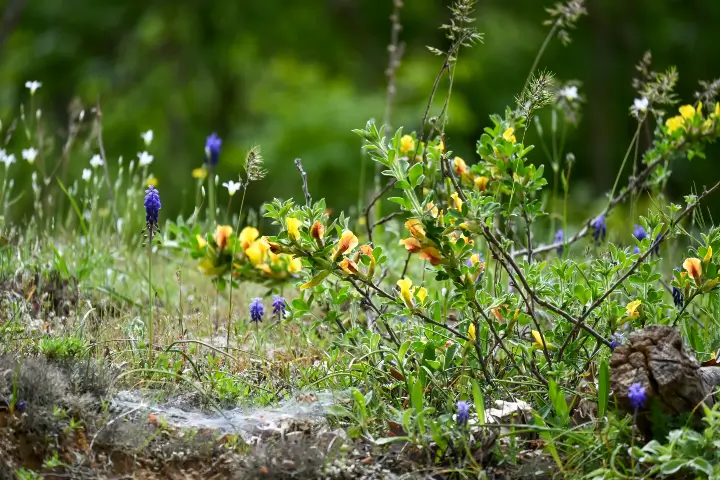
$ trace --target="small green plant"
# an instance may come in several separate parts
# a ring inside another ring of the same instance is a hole
[[[54,360],[58,360],[78,358],[82,357],[87,354],[88,349],[88,345],[82,338],[70,336],[71,337],[55,337],[43,338],[40,342],[38,347],[40,352],[45,355],[48,359]]]

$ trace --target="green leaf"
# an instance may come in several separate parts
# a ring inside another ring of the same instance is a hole
[[[408,177],[409,181],[412,186],[417,186],[417,182],[423,172],[423,163],[416,163],[409,169],[408,173]]]
[[[472,378],[472,387],[473,395],[479,423],[484,424],[485,422],[485,417],[484,398],[481,390],[476,380]]]
[[[604,418],[608,402],[609,394],[609,367],[606,359],[600,362],[598,382],[598,414],[599,418]]]
[[[72,195],[68,191],[60,179],[56,179],[61,188],[70,201],[73,207],[80,222],[81,227],[83,232],[86,237],[88,236],[88,231],[81,211],[77,203]]]
[[[569,421],[569,409],[564,394],[559,388],[557,384],[553,379],[549,379],[549,395],[553,405],[554,409],[559,421],[564,425]]]
[[[671,460],[663,464],[660,469],[660,473],[667,475],[675,473],[685,466],[687,465],[687,461],[683,459],[674,459],[676,460]]]
[[[418,415],[423,409],[423,387],[420,377],[415,382],[412,388],[411,398],[411,402],[413,407]]]
[[[545,441],[545,447],[549,452],[555,461],[559,468],[562,473],[564,473],[564,467],[560,458],[551,433],[544,429],[539,432],[540,437]],[[547,425],[540,415],[533,411],[533,415],[536,425],[543,427],[547,427]]]
[[[710,477],[713,473],[713,468],[711,464],[703,458],[698,457],[693,459],[688,462],[687,466],[700,471],[704,473]]]
[[[407,181],[403,180],[398,180],[395,185],[397,188],[404,189],[408,189],[412,188],[411,184]]]
[[[404,436],[400,436],[398,437],[385,437],[373,440],[376,445],[384,445],[400,441],[411,441],[410,437]]]

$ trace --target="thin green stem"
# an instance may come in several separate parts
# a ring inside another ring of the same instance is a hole
[[[152,291],[153,293],[152,282],[152,242],[153,232],[150,230],[147,249],[148,257],[148,322],[147,326],[148,338],[148,351],[149,365],[152,365],[153,340],[154,342],[153,329],[153,298]]]
[[[231,264],[230,275],[229,302],[227,323],[226,342],[226,348],[229,349],[230,345],[232,313],[232,301],[233,287],[232,266]],[[243,192],[241,199],[241,203],[235,231],[237,236],[239,234],[241,221],[242,219],[242,211],[243,209],[247,186],[249,185],[249,179],[242,187]],[[232,262],[235,258],[237,241],[233,242],[232,255]]]
[[[214,167],[209,165],[208,170],[208,196],[209,194],[208,205],[209,210],[208,219],[210,224],[210,228],[216,225],[216,221],[215,217],[216,211],[215,184],[215,180]]]
[[[612,190],[610,194],[609,198],[613,199],[621,175],[627,161],[634,146],[638,139],[642,125],[640,122],[632,139],[630,144],[627,149],[620,168],[618,171]]]
[[[558,27],[558,22],[556,21],[553,25],[550,31],[544,41],[534,60],[533,64],[527,77],[524,86],[522,90],[523,92],[526,90],[543,54]]]

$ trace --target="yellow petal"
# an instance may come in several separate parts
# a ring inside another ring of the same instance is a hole
[[[291,217],[286,219],[286,225],[288,236],[292,239],[296,241],[300,238],[300,232],[299,230],[302,223],[299,219]]]
[[[535,330],[531,331],[533,337],[534,337],[535,341],[534,346],[535,344],[538,348],[542,348],[547,345],[543,342],[543,338],[539,331]]]
[[[684,105],[679,108],[679,111],[682,117],[686,119],[691,119],[695,116],[696,112],[695,108],[690,105]]]
[[[415,143],[411,135],[404,135],[400,140],[400,150],[401,154],[405,155],[409,152],[415,150]]]
[[[244,249],[248,248],[259,236],[259,232],[256,228],[247,226],[243,229],[240,234],[239,239],[241,243],[241,247]]]
[[[424,303],[425,298],[427,297],[427,289],[423,287],[421,287],[417,290],[416,295],[418,299],[419,299],[421,303]]]
[[[196,238],[198,245],[198,247],[202,249],[203,248],[207,246],[207,242],[204,237],[197,233]]]
[[[397,281],[397,285],[400,289],[400,295],[405,304],[410,308],[413,308],[412,292],[411,288],[412,286],[412,282],[409,278],[404,278]]]
[[[451,194],[451,198],[453,199],[454,205],[457,210],[460,211],[462,210],[463,201],[459,197],[458,192],[453,192],[455,193]]]
[[[408,229],[413,237],[419,240],[424,240],[426,237],[426,233],[423,227],[422,222],[418,219],[413,218],[406,221],[405,225]]]
[[[634,300],[636,301],[629,302],[626,307],[627,315],[628,317],[633,318],[637,318],[639,315],[638,308],[639,308],[641,304],[641,300]]]
[[[707,265],[711,260],[713,255],[712,248],[711,246],[708,246],[708,249],[706,254],[703,260],[703,263]]]
[[[468,337],[470,341],[474,343],[476,340],[476,331],[474,323],[470,323],[469,327],[468,328]]]
[[[504,131],[503,135],[502,135],[505,140],[512,143],[516,143],[516,139],[514,135],[514,128],[510,127]]]
[[[666,120],[666,125],[668,129],[668,133],[672,134],[676,130],[683,128],[684,122],[682,116],[676,116],[670,118]]]

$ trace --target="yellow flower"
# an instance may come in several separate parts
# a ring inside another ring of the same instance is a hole
[[[712,259],[713,252],[711,246],[708,246],[708,249],[706,254],[703,260],[703,262],[706,266]]]
[[[451,195],[452,200],[453,198],[454,205],[457,210],[460,211],[462,210],[463,201],[459,197],[458,193],[456,192],[452,194]]]
[[[445,151],[445,147],[444,142],[441,138],[439,145],[436,147],[440,152],[444,152]]]
[[[288,263],[288,272],[292,274],[300,272],[302,269],[302,262],[300,258],[290,256],[290,260]]]
[[[415,150],[415,143],[411,135],[404,135],[400,140],[400,150],[401,154],[405,155],[409,152]]]
[[[269,248],[269,246],[263,236],[263,238],[256,240],[245,250],[245,254],[248,258],[252,265],[256,266],[261,264],[265,262]]]
[[[147,180],[146,181],[146,185],[149,186],[157,186],[159,182],[158,183],[158,179],[151,174]]]
[[[422,247],[419,241],[412,237],[407,238],[399,240],[399,244],[403,245],[409,253],[416,253],[420,251]]]
[[[423,227],[422,222],[418,219],[413,218],[406,221],[405,225],[408,229],[413,237],[419,240],[424,240],[426,237],[426,233]]]
[[[700,115],[702,115],[702,109],[703,105],[702,102],[699,102],[697,107],[696,108],[696,113]]]
[[[317,219],[313,224],[311,228],[311,237],[312,237],[318,240],[324,238],[325,228]]]
[[[423,287],[419,287],[416,293],[417,298],[419,299],[420,303],[424,302],[427,296],[427,289]]]
[[[426,211],[429,211],[432,217],[436,218],[438,214],[438,209],[434,204],[434,202],[430,201],[426,206]]]
[[[668,129],[668,133],[671,134],[675,131],[679,129],[683,128],[684,121],[682,116],[675,116],[666,120],[666,125]]]
[[[339,241],[337,249],[333,251],[332,260],[336,259],[338,255],[341,255],[349,252],[353,250],[359,244],[357,237],[351,231],[347,230],[343,232]]]
[[[216,243],[220,249],[224,249],[227,245],[228,238],[232,233],[233,230],[231,226],[223,225],[217,225],[216,232],[214,238]]]
[[[480,263],[480,258],[481,260],[480,254],[476,253],[475,253],[471,255],[470,260],[471,265],[474,266]]]
[[[199,234],[197,234],[196,237],[198,245],[199,248],[201,249],[207,246],[207,242],[204,237]]]
[[[514,135],[514,128],[510,127],[504,131],[503,135],[502,135],[505,140],[512,143],[516,143],[516,138]]]
[[[474,183],[477,188],[482,192],[485,192],[489,181],[489,178],[484,176],[479,176],[474,178]]]
[[[196,168],[192,170],[192,177],[199,180],[203,180],[207,177],[208,173],[206,169],[203,167],[199,167],[201,168]]]
[[[720,102],[716,102],[714,111],[713,116],[716,117],[720,116]]]
[[[540,333],[540,332],[536,330],[532,330],[531,332],[533,337],[534,337],[535,341],[533,345],[541,349],[545,347],[549,349],[553,346],[548,343],[543,342],[543,337]]]
[[[456,156],[454,160],[455,170],[455,172],[459,175],[466,175],[468,172],[468,168],[465,162],[462,158]]]
[[[697,258],[688,258],[683,262],[683,267],[688,273],[691,276],[697,281],[699,281],[699,279],[702,274],[702,270],[701,261]]]
[[[474,323],[470,323],[469,327],[468,328],[468,337],[470,342],[474,343],[476,340],[476,331]]]
[[[354,275],[358,273],[358,268],[356,263],[348,258],[344,258],[339,264],[340,268],[346,273],[350,275]]]
[[[695,117],[696,112],[695,108],[690,105],[684,105],[679,108],[679,111],[682,117],[686,119],[691,119]]]
[[[412,286],[412,282],[409,278],[404,278],[397,281],[397,285],[400,289],[400,294],[401,298],[404,302],[408,308],[413,308],[413,293],[414,289]]]
[[[638,318],[638,317],[640,313],[638,310],[641,304],[641,300],[636,300],[627,304],[626,308],[627,314],[628,317],[632,319]]]
[[[288,236],[292,239],[296,241],[300,238],[300,233],[299,229],[302,223],[299,219],[291,217],[286,219],[286,225]]]
[[[241,248],[244,250],[248,248],[259,236],[259,232],[256,228],[247,226],[243,229],[240,234],[239,239],[241,243]]]

